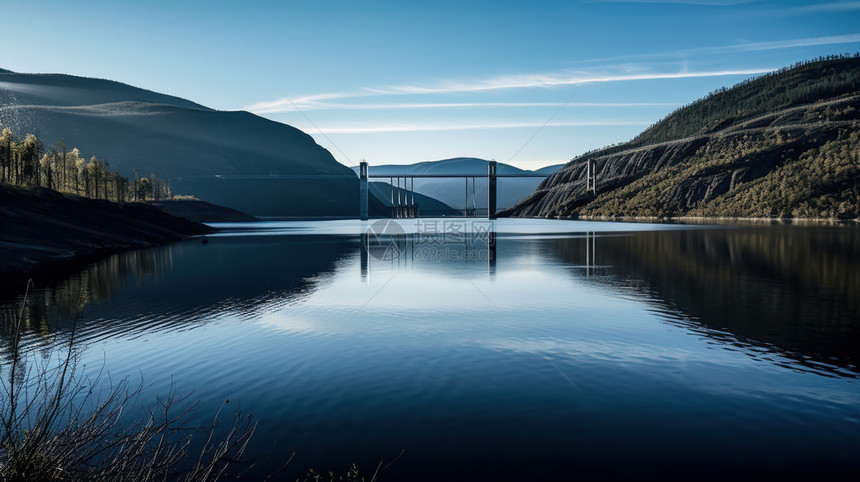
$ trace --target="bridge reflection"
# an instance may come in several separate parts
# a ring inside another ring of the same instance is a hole
[[[361,278],[366,281],[374,269],[390,270],[412,270],[419,266],[423,269],[435,264],[450,269],[453,265],[460,269],[485,270],[491,277],[495,276],[500,253],[499,246],[502,239],[508,248],[508,256],[512,259],[522,258],[523,253],[519,251],[517,240],[525,236],[510,233],[498,234],[494,222],[470,219],[450,220],[418,220],[418,229],[413,232],[406,232],[396,220],[378,220],[361,236],[360,263]],[[603,273],[597,259],[597,232],[585,232],[578,235],[564,235],[580,247],[577,266],[582,268],[585,276]]]
[[[361,235],[361,278],[367,281],[373,268],[396,269],[412,269],[417,264],[425,263],[456,264],[472,266],[483,266],[491,275],[495,275],[497,256],[497,235],[495,231],[479,233],[440,233],[432,235],[424,233],[376,233],[370,231]]]

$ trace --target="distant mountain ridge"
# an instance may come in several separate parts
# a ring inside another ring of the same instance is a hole
[[[696,216],[751,217],[857,218],[860,214],[860,56],[812,60],[742,83],[730,89],[722,89],[701,100],[677,110],[629,142],[583,154],[546,179],[534,193],[503,215],[538,217]],[[585,181],[589,162],[597,175],[597,194],[587,190]]]
[[[487,174],[487,166],[488,160],[468,157],[459,157],[433,161],[424,161],[407,165],[390,165],[370,166],[374,174],[450,174],[482,176]],[[497,173],[502,174],[516,174],[530,172],[502,162],[497,162]]]
[[[84,156],[96,156],[110,162],[110,169],[130,177],[134,168],[144,177],[154,173],[168,180],[175,193],[192,194],[205,201],[264,216],[341,216],[358,214],[358,181],[351,169],[340,164],[308,135],[298,129],[242,111],[217,111],[190,101],[112,81],[59,74],[20,74],[4,71],[0,76],[0,129],[8,127],[20,138],[32,132],[50,149],[56,142],[64,142],[68,148],[78,147]]]

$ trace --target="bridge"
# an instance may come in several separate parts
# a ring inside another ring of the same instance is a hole
[[[488,168],[486,176],[475,174],[371,174],[367,161],[361,161],[359,169],[360,191],[360,220],[368,220],[369,179],[388,179],[392,188],[391,193],[392,217],[418,217],[417,206],[414,201],[414,180],[429,178],[461,178],[465,180],[465,203],[464,215],[468,215],[469,193],[469,184],[471,179],[473,200],[475,191],[475,179],[486,177],[488,184],[488,219],[495,219],[497,208],[497,178],[526,178],[533,177],[547,178],[548,174],[529,173],[517,174],[498,174],[496,161],[488,161]],[[398,193],[395,198],[395,187]],[[473,211],[477,214],[477,208]]]
[[[497,208],[497,178],[547,178],[549,174],[530,173],[508,174],[498,174],[496,161],[487,161],[487,174],[372,174],[367,161],[361,161],[359,169],[359,211],[361,220],[367,220],[369,216],[368,210],[369,196],[369,179],[387,179],[391,186],[390,203],[392,210],[391,217],[400,218],[419,217],[418,206],[415,202],[415,194],[414,183],[415,179],[431,179],[435,178],[464,179],[464,216],[469,217],[470,212],[477,218],[477,209],[475,198],[477,179],[487,179],[488,193],[487,219],[495,219]],[[269,181],[274,180],[306,180],[310,181],[355,179],[352,175],[342,174],[309,174],[305,175],[281,174],[277,171],[273,171],[269,174],[217,174],[213,176],[185,176],[176,178],[180,183],[185,179],[193,181],[205,180],[234,181],[259,180]],[[588,163],[587,190],[596,190],[595,171],[590,160]],[[470,183],[473,208],[469,208]]]

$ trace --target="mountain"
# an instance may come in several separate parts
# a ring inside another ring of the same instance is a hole
[[[542,168],[532,171],[535,173],[551,175],[559,171],[565,164],[556,164],[554,165],[546,166]]]
[[[166,95],[108,80],[80,77],[62,74],[23,74],[0,69],[0,74],[11,74],[0,78],[0,105],[79,106],[104,104],[116,102],[141,102],[207,110],[212,110],[203,106],[178,97]]]
[[[468,175],[487,176],[487,160],[476,158],[460,157],[434,161],[425,161],[407,165],[391,165],[371,166],[373,175],[379,174],[383,175],[394,174],[428,174],[451,175]],[[528,172],[510,165],[499,162],[496,169],[499,174],[518,174]]]
[[[502,215],[543,217],[666,216],[788,217],[857,218],[860,214],[860,56],[811,60],[737,85],[730,89],[722,89],[697,102],[677,110],[629,142],[580,155],[544,181],[533,194]],[[587,192],[585,182],[589,161],[597,174],[597,193]]]
[[[487,202],[487,159],[461,157],[436,161],[427,161],[406,165],[392,165],[370,166],[370,175],[406,176],[411,175],[461,175],[476,176],[473,190],[472,181],[468,183],[468,201],[466,194],[466,182],[463,178],[415,179],[414,184],[415,192],[430,197],[451,208],[450,216],[460,214],[467,203],[470,208],[474,205],[486,212]],[[543,178],[500,178],[497,182],[497,203],[500,208],[511,207],[534,191]],[[527,174],[538,171],[528,171],[503,163],[497,163],[497,174]],[[553,165],[543,169],[552,171]],[[353,167],[354,172],[358,172],[358,167]],[[542,174],[550,174],[546,171]]]
[[[134,168],[144,177],[153,173],[169,181],[174,193],[194,195],[202,200],[262,216],[353,215],[358,212],[358,184],[356,175],[301,130],[242,111],[217,111],[181,98],[157,93],[112,81],[56,74],[21,74],[4,71],[0,75],[0,129],[8,127],[20,137],[33,132],[49,148],[59,141],[78,149],[87,157],[94,155],[109,162],[111,169],[131,178]]]

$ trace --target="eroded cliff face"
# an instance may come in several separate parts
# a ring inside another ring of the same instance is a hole
[[[538,217],[563,216],[571,215],[594,200],[595,194],[586,190],[587,161],[591,160],[596,171],[598,193],[615,189],[672,165],[676,164],[682,159],[694,153],[703,143],[703,139],[686,139],[682,141],[641,148],[610,155],[574,160],[558,172],[547,178],[532,195],[517,205],[510,213],[515,216]]]
[[[857,138],[860,131],[860,94],[854,96],[787,109],[723,128],[718,131],[664,143],[624,150],[615,149],[581,156],[544,181],[533,194],[502,215],[527,217],[680,216],[688,215],[737,216],[791,216],[804,203],[813,203],[839,189],[839,213],[828,215],[833,208],[822,209],[824,214],[811,212],[812,217],[852,217],[860,204],[858,180],[852,171],[860,172],[854,159],[857,155]],[[808,173],[807,177],[821,182],[808,186],[803,192],[791,193],[797,187],[790,176],[804,176],[796,170],[825,167],[821,173]],[[586,164],[590,161],[598,179],[596,194],[586,190]],[[780,185],[772,194],[781,198],[741,192],[750,189],[764,190],[760,184],[766,182]]]

